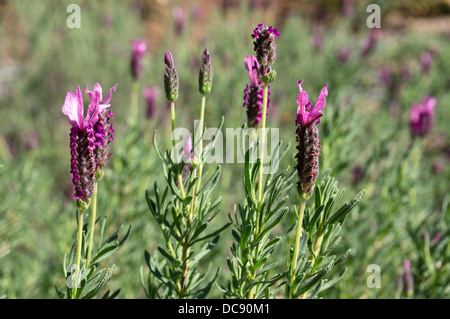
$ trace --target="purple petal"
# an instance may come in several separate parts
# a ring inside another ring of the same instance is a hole
[[[308,100],[308,96],[307,92],[303,91],[301,85],[303,81],[304,80],[300,80],[297,84],[299,88],[299,94],[297,99],[297,103],[299,104],[297,111],[297,119],[296,124],[305,124],[307,121],[309,116],[309,112],[307,110]]]
[[[256,57],[252,55],[247,55],[244,60],[244,62],[245,66],[248,71],[249,78],[250,80],[250,84],[253,86],[257,86],[259,81],[258,75],[257,74],[257,70],[254,69],[255,63],[256,65],[256,69],[260,67],[259,66]]]
[[[104,100],[103,100],[101,104],[107,104],[105,105],[109,104],[110,100],[111,100],[112,92],[113,90],[115,93],[116,89],[116,88],[118,84],[115,84],[109,91],[107,95]],[[101,91],[101,86],[100,89]],[[101,98],[101,95],[100,96]]]
[[[67,93],[65,101],[62,107],[62,111],[68,118],[69,122],[72,126],[82,128],[84,119],[83,114],[83,101],[80,89],[78,85],[77,89],[77,93],[69,92]]]
[[[99,108],[101,96],[99,91],[95,91],[95,94],[89,105],[88,110],[85,121],[85,125],[90,124],[88,123],[95,124],[98,120]]]
[[[321,91],[318,98],[316,103],[310,115],[311,119],[314,120],[322,116],[323,115],[321,112],[325,107],[326,98],[328,94],[327,86],[325,83],[324,86]]]

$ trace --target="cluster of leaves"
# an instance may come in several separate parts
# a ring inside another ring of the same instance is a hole
[[[231,247],[232,258],[227,258],[227,262],[231,275],[231,280],[225,285],[218,285],[227,297],[239,299],[250,297],[255,298],[270,298],[274,296],[281,286],[271,289],[285,274],[279,272],[272,277],[269,272],[278,266],[278,262],[270,262],[270,257],[278,244],[288,235],[289,231],[279,236],[271,236],[274,230],[285,218],[289,210],[285,203],[289,200],[288,191],[294,184],[290,181],[295,175],[295,171],[285,170],[275,176],[271,173],[266,175],[262,197],[263,201],[259,208],[257,199],[258,185],[257,177],[260,169],[262,169],[260,159],[252,160],[258,143],[247,151],[245,157],[244,186],[246,197],[244,203],[235,206],[234,216],[228,215],[235,229],[231,232],[235,241]],[[285,147],[280,154],[281,141],[272,155],[272,160],[265,165],[271,166],[283,157],[290,146]]]
[[[57,294],[60,299],[92,299],[102,292],[114,272],[115,266],[114,264],[105,268],[100,268],[100,263],[113,255],[125,244],[129,237],[132,227],[130,226],[122,239],[119,239],[119,233],[123,226],[119,227],[107,238],[103,241],[106,223],[106,217],[103,217],[101,221],[100,240],[100,244],[93,255],[89,265],[87,265],[87,238],[89,238],[89,223],[84,223],[83,226],[80,268],[78,278],[76,278],[76,258],[77,242],[75,239],[69,254],[64,256],[64,273],[66,281],[65,291],[59,290],[55,287]],[[120,288],[112,293],[108,290],[103,294],[102,299],[113,299],[120,293]],[[75,285],[77,285],[77,289],[75,293]],[[98,217],[96,224],[100,221]]]
[[[397,297],[423,298],[432,299],[439,299],[448,298],[450,291],[450,217],[450,197],[447,197],[444,201],[442,208],[442,214],[436,222],[432,223],[428,220],[424,221],[416,227],[408,226],[408,232],[415,248],[415,253],[411,262],[411,268],[414,288],[413,286],[411,292],[406,291],[405,286],[404,277],[399,274],[399,285],[397,291]]]
[[[219,165],[197,192],[194,191],[200,178],[195,173],[196,167],[183,161],[179,163],[174,161],[168,149],[164,155],[158,150],[155,132],[154,139],[155,149],[162,162],[167,185],[161,193],[155,181],[153,194],[147,191],[146,196],[150,212],[152,216],[158,224],[164,239],[164,246],[158,246],[154,253],[145,252],[145,258],[149,271],[147,279],[141,270],[141,281],[148,298],[205,298],[217,277],[219,268],[212,277],[208,279],[210,271],[209,267],[205,272],[200,272],[199,264],[210,251],[215,247],[219,240],[219,235],[231,225],[228,223],[210,232],[210,225],[215,217],[219,214],[221,201],[220,197],[212,201],[211,195],[219,180],[221,171]],[[200,157],[198,164],[203,166],[207,157],[210,153],[216,141],[216,134]],[[178,185],[178,176],[182,176],[188,164],[189,173],[183,177],[183,196]],[[223,119],[218,129],[222,127]]]
[[[344,268],[336,277],[329,279],[326,277],[334,267],[346,259],[350,253],[350,248],[339,258],[332,254],[337,245],[341,242],[341,237],[342,225],[350,211],[355,208],[365,195],[365,189],[358,192],[350,202],[346,203],[336,210],[335,209],[344,195],[345,189],[340,190],[334,178],[330,174],[329,170],[322,175],[320,182],[317,183],[314,191],[314,206],[309,208],[303,219],[302,226],[304,231],[300,239],[296,269],[292,269],[293,248],[291,252],[288,266],[286,286],[286,297],[295,298],[316,298],[320,292],[329,288],[344,276],[346,269]]]

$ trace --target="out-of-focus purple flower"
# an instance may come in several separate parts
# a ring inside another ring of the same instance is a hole
[[[34,131],[30,131],[32,132],[28,132],[25,134],[25,138],[24,145],[25,149],[30,150],[30,151],[33,150],[37,149],[39,145],[39,141],[37,133]]]
[[[364,175],[363,167],[357,166],[352,169],[353,183],[355,185],[359,184],[362,179]]]
[[[132,53],[130,66],[132,75],[134,79],[135,80],[139,80],[140,77],[143,69],[143,62],[142,60],[147,51],[147,46],[144,40],[142,39],[140,40],[133,40],[132,43]]]
[[[317,52],[321,50],[323,46],[323,28],[319,25],[315,25],[313,29],[313,32],[312,45],[315,51],[317,51]]]
[[[380,70],[380,79],[381,83],[385,86],[389,86],[390,85],[392,80],[392,76],[390,71],[388,67],[382,67]]]
[[[427,52],[423,52],[420,57],[420,61],[421,69],[424,74],[428,74],[431,68],[432,61],[432,57],[430,53],[426,51]]]
[[[110,14],[103,14],[102,19],[102,25],[105,27],[109,27],[113,24],[114,20],[113,16]]]
[[[203,8],[200,4],[196,3],[193,7],[193,14],[195,21],[198,21],[202,19],[204,15],[204,10]]]
[[[410,265],[410,261],[409,260],[405,260],[404,263],[404,276],[406,287],[407,294],[409,295],[413,294],[414,288],[414,280],[411,271]]]
[[[432,165],[432,172],[435,174],[439,174],[443,172],[445,167],[445,163],[441,160],[435,160]]]
[[[345,48],[341,48],[336,52],[336,56],[338,60],[341,65],[345,64],[350,56],[351,52],[351,49],[346,47]]]
[[[343,0],[342,9],[341,11],[344,17],[349,18],[351,18],[354,14],[354,9],[353,0]]]
[[[297,162],[296,168],[298,177],[297,190],[300,197],[304,199],[308,198],[312,193],[319,170],[320,143],[319,138],[319,131],[317,125],[320,121],[321,113],[325,106],[325,100],[328,93],[326,83],[320,93],[317,101],[314,106],[308,99],[308,95],[301,87],[302,81],[298,81],[299,93],[297,100],[299,106],[297,110],[296,122],[297,128],[296,132],[297,138],[297,152],[296,156]]]
[[[373,28],[375,29],[371,29],[363,45],[362,51],[362,55],[363,57],[367,57],[373,50],[376,43],[381,37],[381,30],[377,28]]]
[[[432,241],[433,244],[437,244],[440,243],[443,237],[443,233],[440,231],[438,231],[433,237],[431,241]]]
[[[254,11],[262,9],[264,6],[263,1],[261,0],[250,0],[249,3],[249,7],[250,11]]]
[[[404,81],[409,81],[411,77],[411,71],[408,65],[406,65],[402,67],[402,77]]]
[[[410,126],[413,137],[422,137],[426,136],[430,132],[431,132],[434,126],[435,107],[437,100],[433,97],[426,96],[421,104],[414,104],[411,109]]]
[[[177,6],[172,11],[172,15],[174,19],[175,23],[175,31],[177,35],[181,35],[183,33],[185,24],[185,16],[184,12],[182,8]]]
[[[154,87],[146,87],[143,92],[143,95],[147,102],[147,113],[146,111],[147,118],[151,119],[155,117],[156,116],[157,108],[157,99],[160,93],[160,88],[156,86],[152,86]]]
[[[247,84],[244,93],[244,102],[243,106],[247,108],[247,113],[248,123],[249,127],[258,128],[260,123],[262,119],[262,109],[263,103],[264,83],[258,78],[258,71],[259,65],[257,59],[252,55],[247,55],[244,61],[245,68],[247,69],[250,82],[250,85]],[[268,110],[270,106],[270,85],[267,87],[269,88],[267,106]]]

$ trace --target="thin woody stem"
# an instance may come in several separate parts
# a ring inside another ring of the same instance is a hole
[[[82,234],[83,228],[83,221],[84,211],[80,210],[80,212],[78,218],[78,226],[77,247],[76,265],[75,274],[75,284],[72,299],[76,299],[77,290],[79,282],[78,281],[81,259]]]
[[[302,198],[297,225],[297,231],[295,241],[294,250],[292,259],[291,264],[291,279],[289,293],[289,298],[292,299],[293,293],[293,291],[292,286],[295,279],[295,275],[297,263],[298,256],[299,244],[302,232],[302,223],[305,207],[306,200]]]
[[[171,119],[171,123],[172,133],[175,129],[175,106],[174,102],[171,102],[170,105]],[[180,190],[181,195],[183,199],[185,198],[185,194],[182,177],[181,174],[177,176],[177,179]],[[175,146],[175,140],[172,140],[172,145]]]
[[[95,224],[97,205],[97,197],[98,181],[96,181],[92,197],[92,212],[90,230],[89,238],[88,251],[87,257],[86,268],[88,268],[90,264],[93,241],[93,237],[95,228]]]

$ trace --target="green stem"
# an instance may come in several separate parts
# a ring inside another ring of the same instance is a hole
[[[298,254],[299,245],[302,232],[302,223],[305,207],[306,200],[302,198],[297,225],[297,231],[295,241],[294,250],[292,259],[291,264],[291,279],[289,293],[289,298],[292,299],[293,294],[293,290],[292,286],[295,279],[296,268],[297,264]]]
[[[175,129],[175,103],[173,102],[170,103],[171,122],[171,131],[172,133]],[[183,184],[182,175],[178,175],[177,177],[178,183],[180,190],[181,195],[184,200],[185,197],[185,193]],[[175,146],[175,140],[172,140],[172,146]]]
[[[131,124],[136,124],[138,119],[138,99],[139,83],[136,81],[134,81],[132,85],[131,102],[131,109],[130,116],[129,120]]]
[[[260,163],[258,185],[258,196],[257,209],[258,213],[256,216],[256,221],[255,234],[258,235],[260,226],[260,220],[262,212],[261,211],[263,203],[263,153],[265,145],[265,138],[266,118],[268,98],[268,85],[266,82],[264,85],[262,110],[261,125],[259,130],[260,134],[259,153],[260,159]],[[254,290],[257,287],[250,289],[248,295],[248,299],[254,299]],[[259,249],[259,246],[256,248]]]
[[[253,288],[251,289],[250,290],[248,295],[248,299],[254,299],[254,292]]]
[[[92,212],[90,230],[89,240],[87,257],[86,268],[88,268],[90,264],[91,255],[93,242],[93,238],[95,226],[96,213],[97,207],[97,197],[98,181],[96,181],[92,197]]]
[[[263,197],[262,199],[263,191],[263,153],[265,145],[265,139],[266,117],[267,110],[268,94],[268,84],[265,82],[264,87],[262,114],[260,132],[260,152],[259,150],[260,162],[261,164],[259,169],[258,190],[258,211],[260,212],[262,205]],[[257,217],[256,226],[256,231],[259,232],[259,217]]]
[[[79,283],[78,280],[80,267],[81,259],[81,251],[82,241],[83,221],[84,211],[81,210],[79,214],[78,221],[78,226],[77,247],[76,265],[75,274],[75,282],[74,291],[72,297],[72,299],[76,299],[77,289]]]
[[[170,104],[171,120],[171,126],[172,132],[171,132],[172,134],[175,129],[175,106],[174,102],[171,102]],[[172,140],[172,145],[175,146],[175,142],[176,141]]]
[[[196,188],[196,193],[198,192],[200,188],[202,175],[203,165],[202,161],[203,155],[203,138],[202,138],[204,123],[204,116],[205,106],[206,96],[202,95],[201,105],[200,120],[200,124],[199,133],[200,137],[199,146],[199,151],[198,155],[200,159],[200,163],[198,169],[198,175],[199,177],[197,181]]]

